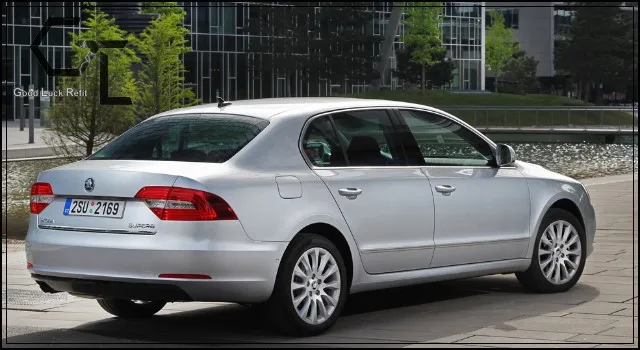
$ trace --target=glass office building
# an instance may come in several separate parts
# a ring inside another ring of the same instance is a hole
[[[445,2],[444,16],[442,26],[442,41],[448,52],[447,57],[451,59],[455,67],[450,89],[471,91],[484,90],[485,75],[484,70],[484,59],[485,10],[481,2]]]
[[[247,30],[250,18],[255,18],[259,3],[243,2],[177,2],[187,12],[183,25],[189,30],[188,38],[193,51],[183,56],[186,68],[185,84],[194,89],[203,103],[214,101],[217,95],[232,100],[268,97],[301,96],[326,96],[335,94],[365,91],[371,82],[345,79],[307,81],[301,73],[286,77],[280,72],[258,72],[255,66],[263,54],[250,53],[249,39],[257,36]],[[13,88],[33,85],[37,89],[56,90],[55,78],[47,76],[28,47],[48,17],[82,17],[80,2],[2,2],[2,56],[3,96],[9,104],[3,104],[2,119],[14,119],[19,112],[20,101],[13,96]],[[446,2],[442,27],[442,39],[455,66],[454,79],[448,88],[458,90],[484,90],[484,10],[481,2]],[[54,68],[71,68],[70,32],[82,31],[82,22],[80,26],[52,27],[39,48]],[[370,2],[361,4],[372,14],[372,19],[362,31],[383,38],[391,15],[390,2]],[[138,15],[137,21],[150,20],[150,16],[139,15],[139,11],[129,3],[118,11],[110,11],[109,7],[124,3],[102,3],[98,6],[103,6],[123,29],[134,32],[123,19],[130,19]],[[394,77],[395,59],[390,58],[386,74],[381,80],[382,87],[390,89],[402,88],[401,82]],[[375,65],[382,43],[370,46],[371,65]],[[394,48],[401,47],[404,29],[401,24],[394,41]],[[36,118],[39,112],[39,101],[36,101]],[[267,33],[258,33],[265,38]]]

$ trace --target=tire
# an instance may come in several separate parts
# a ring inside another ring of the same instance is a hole
[[[332,242],[320,235],[304,233],[296,237],[288,249],[280,266],[271,298],[264,306],[262,313],[269,324],[277,331],[284,334],[294,336],[313,336],[324,332],[334,325],[344,306],[348,292],[348,280],[344,261],[338,250]],[[319,252],[320,262],[330,253],[322,273],[316,276],[312,268],[310,272],[311,278],[302,278],[307,275],[302,257],[312,253],[311,263],[314,267],[315,251]],[[313,305],[316,305],[316,323],[311,322],[313,315]],[[303,313],[308,299],[308,313]],[[298,309],[294,304],[294,299],[299,300]],[[299,315],[298,311],[306,316],[307,320]],[[295,268],[298,267],[298,274],[294,275]],[[297,290],[292,286],[295,281]]]
[[[105,311],[115,316],[123,318],[144,318],[151,317],[162,309],[167,303],[162,301],[138,302],[127,299],[98,299],[97,302]]]
[[[587,252],[585,248],[586,237],[584,229],[576,217],[569,212],[558,208],[551,208],[543,219],[537,234],[531,263],[528,269],[523,272],[516,273],[516,277],[526,290],[538,293],[553,293],[564,292],[572,288],[577,282],[582,274],[585,265]],[[553,230],[557,230],[558,223],[563,225],[560,230],[563,234],[558,238],[553,235]],[[563,237],[567,232],[567,227],[570,227],[567,236]],[[579,257],[574,253],[581,252]],[[565,243],[571,243],[570,247]],[[550,277],[545,276],[546,272]]]

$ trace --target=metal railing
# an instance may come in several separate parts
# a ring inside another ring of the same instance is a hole
[[[630,107],[576,106],[556,107],[534,106],[441,106],[438,108],[456,116],[477,127],[498,127],[521,128],[541,127],[552,128],[560,127],[579,128],[605,128],[628,129],[637,128],[638,109]]]

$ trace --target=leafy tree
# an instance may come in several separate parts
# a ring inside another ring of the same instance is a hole
[[[428,84],[433,87],[440,88],[449,84],[450,84],[453,79],[453,71],[455,70],[455,66],[453,62],[446,57],[446,51],[436,56],[438,63],[428,67],[426,71],[426,74],[429,79]]]
[[[442,8],[440,2],[419,2],[412,6],[406,7],[406,18],[404,22],[405,29],[404,42],[409,49],[411,61],[421,65],[421,85],[424,93],[426,86],[426,68],[442,61],[438,59],[444,52],[446,55],[446,48],[442,45],[441,36],[440,25],[442,21]]]
[[[373,20],[373,13],[362,7],[360,3],[342,3],[345,7],[328,6],[324,3],[306,3],[280,2],[278,6],[263,6],[256,10],[257,15],[250,17],[247,30],[251,35],[249,47],[254,58],[251,64],[254,68],[254,74],[264,74],[270,79],[272,73],[286,77],[288,96],[292,95],[291,90],[295,83],[296,74],[313,84],[322,78],[330,81],[344,83],[345,80],[367,82],[376,78],[378,74],[374,68],[370,50],[381,41],[383,37],[363,32],[364,27]],[[345,93],[348,86],[344,86]]]
[[[143,120],[150,116],[172,109],[196,104],[198,102],[193,91],[189,88],[184,88],[184,75],[186,69],[182,60],[182,56],[191,49],[185,37],[189,31],[181,25],[186,12],[179,8],[180,12],[166,10],[161,13],[140,35],[135,44],[138,51],[143,58],[139,73],[138,87],[139,95],[136,113],[138,120]],[[161,8],[165,9],[177,9],[175,8]]]
[[[441,52],[435,59],[439,62],[426,68],[427,84],[427,88],[440,88],[449,84],[453,79],[453,72],[455,68],[454,64],[446,58],[446,52]],[[399,79],[412,84],[417,85],[421,83],[422,75],[422,65],[416,63],[411,60],[411,47],[406,47],[396,52],[397,69],[393,72]]]
[[[95,149],[100,147],[135,124],[133,105],[115,105],[101,104],[100,84],[108,83],[108,93],[110,97],[121,96],[137,99],[137,91],[131,67],[134,63],[139,61],[134,51],[128,47],[121,49],[104,49],[100,51],[108,56],[108,82],[101,82],[100,73],[100,54],[96,55],[91,59],[92,54],[88,46],[82,44],[87,40],[124,40],[133,41],[133,37],[114,24],[114,19],[109,17],[93,5],[85,5],[86,20],[82,24],[87,29],[77,33],[70,33],[73,56],[72,60],[75,67],[81,66],[82,73],[80,77],[70,77],[58,78],[58,88],[64,91],[68,88],[86,91],[86,96],[68,96],[56,97],[54,106],[51,111],[52,133],[45,141],[60,154],[70,156],[91,155]]]
[[[308,55],[311,37],[312,21],[309,16],[314,14],[313,7],[295,6],[295,3],[280,3],[281,6],[263,6],[256,9],[257,15],[249,18],[248,27],[244,29],[251,34],[249,44],[249,51],[254,54],[251,65],[254,69],[254,75],[270,79],[272,73],[285,77],[287,83],[285,89],[288,96],[292,96],[292,90],[295,86],[296,71],[297,73],[308,78],[312,71],[310,62],[315,58]]]
[[[365,29],[373,20],[374,12],[362,7],[362,3],[354,2],[345,2],[340,4],[346,7],[324,6],[321,2],[318,14],[314,19],[316,23],[313,31],[318,35],[318,40],[311,40],[310,53],[312,57],[319,57],[312,63],[315,68],[320,70],[320,75],[334,82],[344,83],[345,79],[367,84],[380,77],[375,68],[371,53],[373,48],[379,45],[383,40],[383,36],[367,33]],[[343,92],[347,93],[348,84],[345,84]]]
[[[531,56],[526,56],[525,51],[518,51],[507,63],[504,68],[503,80],[509,84],[503,88],[502,91],[508,93],[524,94],[536,92],[537,88],[537,80],[536,75],[537,71],[538,61]]]
[[[505,23],[503,15],[499,11],[491,10],[489,14],[492,24],[487,28],[485,40],[486,60],[486,67],[495,74],[495,92],[498,92],[498,82],[501,74],[504,70],[506,65],[518,49],[518,44],[513,37],[513,33],[512,29],[505,27]]]
[[[633,80],[633,69],[637,64],[637,50],[633,50],[636,44],[633,40],[634,33],[633,18],[633,11],[625,11],[620,8],[621,2],[601,2],[597,3],[573,2],[574,14],[571,25],[565,40],[559,41],[556,47],[556,67],[569,72],[578,84],[578,93],[580,98],[586,101],[591,99],[599,104],[601,96],[601,85],[610,89],[623,88]]]

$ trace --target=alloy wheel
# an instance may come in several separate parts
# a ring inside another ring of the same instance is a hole
[[[554,284],[559,285],[563,284],[571,280],[578,270],[581,264],[582,244],[580,237],[575,227],[568,222],[563,220],[559,220],[550,224],[543,233],[538,248],[538,261],[540,269],[547,280]]]
[[[314,325],[318,325],[323,323],[331,317],[337,307],[340,296],[341,288],[341,278],[338,265],[334,257],[326,250],[322,248],[311,248],[304,253],[297,261],[294,268],[291,280],[291,296],[294,307],[299,317],[308,324]]]

